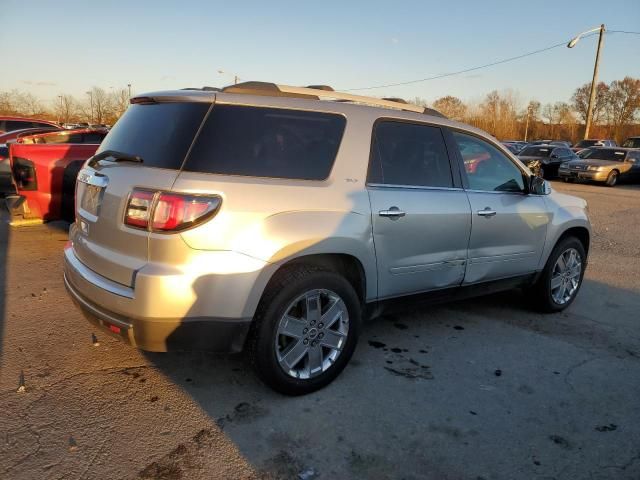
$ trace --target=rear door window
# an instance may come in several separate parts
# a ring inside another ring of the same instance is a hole
[[[339,148],[346,122],[343,116],[335,114],[260,107],[216,105],[205,123],[184,167],[184,171],[229,175],[315,180],[323,180],[328,177]]]
[[[171,169],[179,169],[184,161],[185,156],[206,113],[211,104],[203,102],[179,102],[173,103],[162,102],[151,104],[134,104],[130,106],[122,117],[118,120],[102,143],[97,153],[107,150],[112,150],[133,155],[140,156],[143,160],[143,166]]]
[[[374,126],[371,158],[367,181],[371,184],[379,184],[430,187],[452,187],[453,183],[448,155],[442,133],[439,127],[392,121],[381,121]]]

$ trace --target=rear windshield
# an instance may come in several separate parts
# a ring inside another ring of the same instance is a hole
[[[548,157],[553,149],[553,147],[527,147],[521,151],[519,155],[522,156]]]
[[[111,150],[142,157],[144,166],[171,169],[179,169],[201,123],[210,105],[209,103],[181,102],[175,103],[135,104],[130,106],[122,117],[118,120],[102,143],[97,153],[107,150]]]
[[[597,149],[593,148],[595,149],[591,149],[589,153],[582,157],[586,159],[594,159],[614,161],[624,161],[626,156],[627,152],[623,150],[609,149]]]
[[[184,167],[184,171],[231,175],[316,180],[322,180],[328,177],[336,156],[346,123],[344,116],[334,114],[270,108],[240,106],[218,105],[213,108]]]

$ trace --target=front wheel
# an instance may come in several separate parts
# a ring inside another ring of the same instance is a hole
[[[586,254],[583,244],[575,237],[567,237],[558,243],[552,252],[543,271],[532,290],[532,300],[534,308],[548,313],[561,311],[568,307],[574,300],[581,286],[586,265]]]
[[[606,180],[606,185],[610,187],[614,187],[617,184],[618,180],[618,173],[615,169],[609,173],[609,174]]]
[[[354,352],[359,332],[361,312],[360,302],[352,285],[338,273],[314,267],[299,266],[279,272],[267,288],[256,313],[248,347],[250,358],[259,378],[276,391],[289,395],[300,395],[309,393],[324,387],[336,378],[345,367]]]

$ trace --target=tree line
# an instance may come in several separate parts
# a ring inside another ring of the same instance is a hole
[[[67,94],[60,94],[53,100],[46,102],[32,94],[15,89],[10,91],[0,91],[0,115],[8,115],[23,116],[53,120],[62,123],[71,123],[84,122],[96,124],[105,124],[112,125],[124,113],[129,103],[129,92],[127,88],[112,89],[108,91],[99,87],[93,87],[85,96],[80,98]]]
[[[575,90],[569,101],[560,101],[543,105],[539,101],[531,100],[525,106],[521,106],[518,96],[511,91],[491,91],[480,103],[465,103],[457,97],[451,96],[442,97],[433,102],[431,106],[450,118],[470,124],[482,129],[503,140],[510,139],[561,139],[575,142],[583,138],[591,87],[591,83],[586,83]],[[640,80],[628,76],[621,80],[615,80],[608,84],[601,82],[597,84],[590,138],[611,138],[620,143],[630,135],[640,135]],[[417,98],[415,102],[428,106],[422,99]]]
[[[539,139],[543,138],[564,139],[575,142],[583,137],[591,85],[587,83],[577,88],[569,100],[542,105],[539,101],[531,100],[524,106],[514,91],[491,91],[479,102],[465,102],[454,96],[441,97],[430,104],[417,96],[413,103],[434,107],[448,117],[479,127],[500,139]],[[18,115],[45,118],[63,123],[83,122],[113,124],[125,111],[129,103],[129,92],[127,88],[109,89],[94,87],[81,98],[66,94],[58,95],[53,101],[45,102],[32,94],[17,90],[0,91],[0,115]],[[627,136],[640,135],[640,80],[628,76],[621,80],[615,80],[608,84],[601,82],[597,85],[590,138],[612,138],[621,143]]]

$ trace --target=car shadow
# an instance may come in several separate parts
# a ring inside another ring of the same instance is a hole
[[[640,307],[639,293],[586,279],[576,301],[564,313],[540,314],[530,308],[526,291],[514,290],[462,301],[425,306],[407,303],[404,309],[369,322],[364,327],[354,358],[339,378],[323,390],[301,397],[285,397],[270,390],[255,377],[244,355],[217,355],[199,352],[183,353],[145,353],[146,357],[173,383],[181,387],[234,443],[255,469],[267,478],[293,478],[310,468],[336,478],[396,478],[398,472],[419,476],[425,469],[446,479],[452,471],[472,473],[457,465],[472,461],[469,444],[498,456],[504,443],[515,442],[510,455],[527,456],[529,447],[518,440],[537,436],[539,425],[531,423],[531,415],[537,415],[540,422],[552,431],[558,419],[538,410],[535,402],[552,402],[551,393],[557,388],[553,374],[534,387],[543,391],[530,406],[521,392],[532,390],[532,371],[549,370],[567,376],[576,361],[562,353],[568,348],[580,352],[586,351],[626,361],[640,359],[639,328],[634,319]],[[470,428],[469,410],[496,408],[487,404],[487,391],[493,390],[498,367],[509,370],[511,390],[500,393],[499,407],[514,411],[531,408],[512,417],[501,417],[501,432],[492,437],[490,423]],[[530,365],[518,358],[536,358],[538,344],[558,344],[551,360],[541,357]],[[594,385],[593,401],[598,401],[606,388]],[[505,340],[505,334],[518,338],[516,351],[512,351],[514,339]],[[423,455],[425,451],[439,452],[433,458]],[[486,471],[485,461],[481,461],[477,471]],[[554,395],[570,395],[559,388]]]
[[[10,231],[8,210],[6,208],[4,198],[0,198],[0,358],[2,358],[4,341],[4,335],[6,319],[6,311],[7,281],[7,273],[8,253],[10,238]]]

